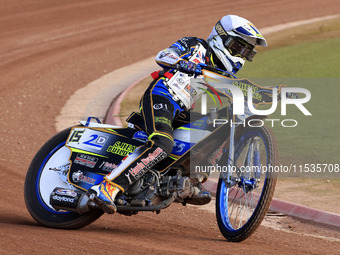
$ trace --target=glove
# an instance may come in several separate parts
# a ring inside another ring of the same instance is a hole
[[[178,62],[175,67],[178,71],[185,73],[191,76],[193,75],[197,75],[197,65],[194,63],[189,61],[183,60],[182,60]]]

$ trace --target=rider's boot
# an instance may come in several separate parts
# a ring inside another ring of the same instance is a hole
[[[193,187],[193,194],[190,198],[185,200],[186,203],[196,205],[203,205],[207,204],[211,201],[212,197],[210,193],[209,192],[200,190],[198,187]]]
[[[112,214],[116,212],[117,208],[114,202],[116,196],[121,190],[117,187],[112,184],[109,180],[105,179],[100,184],[92,186],[88,191],[89,198],[98,206],[108,214]]]
[[[202,183],[206,181],[209,175],[205,174],[197,173],[191,175],[192,190],[192,194],[191,197],[185,200],[186,203],[196,205],[203,205],[207,204],[211,201],[212,197],[210,193],[206,191],[202,191],[203,185],[202,187]]]

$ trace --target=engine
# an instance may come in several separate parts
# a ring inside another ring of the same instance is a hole
[[[193,195],[195,190],[189,178],[181,175],[181,172],[171,176],[165,174],[161,175],[156,171],[152,170],[148,172],[140,179],[128,188],[127,191],[117,197],[115,201],[118,208],[119,213],[130,216],[139,212],[137,211],[154,211],[158,212],[167,207],[173,202],[177,202],[185,204],[185,200]],[[75,212],[81,214],[88,212],[92,208],[96,208],[96,205],[92,202],[84,191],[56,187],[50,195],[50,203],[52,207],[58,211],[63,210]]]
[[[183,203],[185,199],[191,197],[193,193],[193,188],[189,178],[182,176],[179,172],[175,176],[161,175],[155,171],[149,171],[139,180],[129,187],[127,191],[116,199],[117,205],[133,206],[142,207],[154,206],[174,195],[175,195],[175,202]]]

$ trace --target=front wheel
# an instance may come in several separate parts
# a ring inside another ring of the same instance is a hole
[[[42,147],[35,156],[30,165],[26,176],[24,189],[25,201],[28,210],[33,218],[39,223],[47,227],[67,229],[75,229],[83,227],[91,223],[100,217],[104,212],[100,210],[92,210],[84,214],[80,215],[78,213],[66,211],[56,211],[51,205],[49,200],[51,192],[57,187],[76,190],[76,188],[69,184],[68,185],[67,176],[69,164],[70,151],[65,145],[67,139],[71,129],[69,128],[59,133],[53,137],[46,143]]]
[[[232,178],[236,182],[232,185],[226,182],[224,178],[219,179],[216,198],[216,213],[218,225],[221,232],[228,241],[237,242],[243,241],[255,231],[262,221],[269,207],[274,193],[276,182],[276,175],[270,166],[275,166],[278,157],[277,146],[274,136],[267,127],[246,127],[235,140],[235,148],[234,163],[232,169]]]

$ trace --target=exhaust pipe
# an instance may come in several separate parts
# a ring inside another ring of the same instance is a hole
[[[56,187],[52,192],[50,196],[50,203],[52,207],[58,211],[60,210],[64,210],[68,211],[75,212],[81,215],[91,210],[91,208],[95,208],[96,206],[89,198],[85,192],[79,190],[75,190]]]

